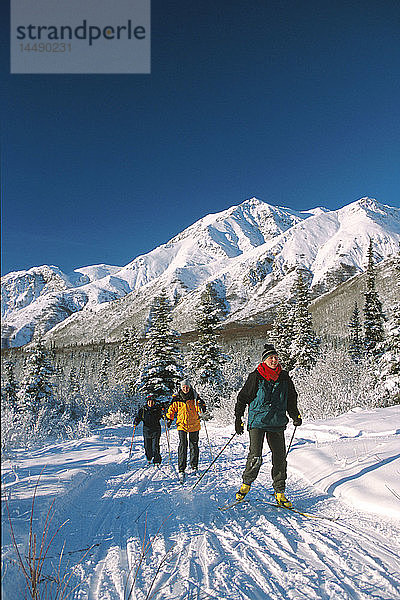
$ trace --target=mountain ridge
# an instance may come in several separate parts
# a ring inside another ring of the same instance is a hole
[[[173,303],[176,326],[181,330],[193,326],[193,314],[205,285],[212,282],[226,306],[226,323],[243,320],[257,323],[257,315],[262,315],[288,294],[298,266],[309,273],[312,293],[314,297],[326,292],[365,269],[367,247],[372,236],[378,260],[396,253],[400,239],[400,209],[382,204],[366,196],[334,211],[322,207],[301,211],[274,206],[254,197],[218,213],[206,215],[163,244],[145,254],[137,256],[125,266],[95,265],[75,269],[72,274],[65,274],[57,267],[45,265],[5,275],[2,279],[3,346],[19,346],[29,342],[35,329],[41,326],[48,339],[60,344],[64,335],[66,342],[79,337],[79,328],[85,339],[95,330],[95,338],[109,339],[118,334],[125,321],[141,328],[152,300],[162,287],[166,288]]]

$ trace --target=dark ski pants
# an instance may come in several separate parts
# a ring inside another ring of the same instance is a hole
[[[262,462],[262,453],[264,438],[266,438],[272,455],[272,467],[271,474],[273,483],[273,487],[276,492],[284,492],[287,475],[286,447],[285,443],[284,432],[266,432],[260,429],[249,429],[250,442],[250,446],[245,469],[243,473],[243,484],[251,485],[258,475]]]
[[[160,443],[161,432],[161,428],[154,430],[150,430],[146,428],[143,428],[145,454],[148,461],[153,460],[154,464],[161,464]]]
[[[199,449],[198,443],[199,441],[199,431],[191,432],[186,432],[178,429],[179,438],[178,455],[178,471],[181,472],[185,471],[187,463],[187,459],[188,439],[189,437],[190,463],[191,467],[194,469],[198,467]]]

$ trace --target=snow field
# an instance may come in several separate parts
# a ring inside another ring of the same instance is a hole
[[[144,600],[151,593],[158,599],[274,600],[281,598],[292,600],[396,600],[400,598],[400,541],[398,485],[399,459],[397,455],[399,432],[393,425],[398,421],[400,406],[370,411],[354,411],[330,421],[314,421],[298,429],[289,458],[287,493],[297,507],[307,512],[336,517],[337,521],[306,518],[283,509],[257,503],[257,498],[271,499],[270,458],[266,452],[261,471],[248,496],[250,502],[222,512],[217,508],[231,500],[240,483],[248,448],[248,435],[236,436],[217,461],[217,473],[211,469],[193,491],[197,477],[189,475],[183,487],[177,482],[176,471],[178,436],[175,429],[171,430],[172,467],[169,462],[165,433],[162,437],[163,464],[160,471],[146,465],[140,431],[135,436],[131,460],[128,464],[131,428],[122,426],[102,429],[88,439],[51,444],[36,450],[19,449],[3,466],[3,490],[7,495],[17,540],[22,544],[28,533],[30,504],[34,486],[40,471],[46,466],[39,482],[34,525],[39,530],[51,501],[56,497],[54,527],[69,518],[48,554],[55,560],[65,540],[65,563],[77,564],[87,547],[93,546],[76,571],[81,586],[70,596],[76,600],[127,600],[134,573],[143,545],[153,540],[138,571],[131,599]],[[3,559],[7,567],[3,580],[3,599],[8,600],[23,597],[21,576],[10,561],[14,556],[11,548],[9,526],[3,509]],[[209,421],[207,427],[215,456],[232,435],[232,430]],[[207,437],[200,433],[200,468],[205,469],[211,463]],[[362,506],[351,506],[356,499],[357,486],[369,500]],[[387,495],[376,484],[379,471]],[[163,560],[155,585],[151,588],[158,567]],[[293,432],[289,426],[286,438]],[[329,472],[330,478],[320,477]]]

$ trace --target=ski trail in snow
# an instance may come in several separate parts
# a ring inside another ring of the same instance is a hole
[[[291,474],[288,480],[288,494],[298,509],[339,518],[335,522],[309,518],[251,500],[260,497],[271,500],[269,466],[264,464],[248,496],[248,502],[221,513],[217,508],[231,500],[239,485],[246,457],[247,441],[237,438],[218,461],[216,475],[211,469],[195,489],[191,489],[197,479],[190,474],[182,487],[177,480],[176,469],[169,464],[164,437],[162,441],[164,461],[161,469],[144,466],[143,448],[139,436],[131,461],[90,466],[69,492],[58,499],[55,522],[69,520],[51,552],[55,555],[66,537],[66,549],[75,560],[79,550],[94,545],[77,570],[80,585],[70,597],[79,600],[145,600],[156,576],[153,592],[156,600],[278,600],[400,600],[400,529],[394,522],[347,507],[336,498],[322,495],[298,476]],[[171,431],[171,461],[176,465],[177,433]],[[202,439],[200,469],[208,466],[208,448]],[[142,547],[150,541],[148,553],[136,573]]]
[[[82,566],[84,573],[81,586],[74,594],[74,598],[124,598],[125,583],[131,567],[130,559],[133,555],[132,542],[128,533],[133,529],[137,529],[135,522],[146,512],[147,507],[157,502],[157,495],[151,487],[152,480],[158,486],[157,480],[165,479],[165,475],[151,467],[143,467],[143,459],[99,468],[97,474],[92,468],[90,476],[79,487],[78,492],[67,495],[57,511],[57,520],[70,519],[63,534],[67,536],[68,548],[73,548],[75,552],[82,547],[82,540],[94,546]],[[134,501],[140,497],[140,503]],[[146,501],[151,488],[151,493]]]
[[[301,481],[292,477],[288,483],[294,503],[311,512],[317,510],[343,518],[336,522],[310,519],[270,506],[250,502],[221,513],[217,507],[233,496],[239,481],[239,471],[234,472],[236,480],[226,479],[225,474],[241,451],[240,446],[220,462],[221,474],[208,473],[193,492],[191,487],[197,479],[189,476],[184,487],[179,484],[170,465],[165,463],[160,471],[150,467],[138,467],[138,460],[110,467],[100,478],[94,474],[73,504],[82,508],[74,514],[67,501],[62,510],[70,516],[69,546],[82,540],[82,528],[85,528],[87,544],[98,543],[83,565],[82,585],[75,593],[74,600],[127,600],[133,577],[144,539],[146,543],[156,535],[149,553],[140,567],[131,597],[137,600],[145,599],[159,564],[167,556],[153,589],[158,600],[171,600],[184,598],[234,600],[264,600],[284,597],[290,600],[394,600],[400,597],[400,580],[398,564],[399,542],[385,536],[385,525],[376,526],[374,518],[342,506],[336,498],[323,499]],[[264,473],[254,488],[254,497],[262,494],[268,499],[268,475]]]

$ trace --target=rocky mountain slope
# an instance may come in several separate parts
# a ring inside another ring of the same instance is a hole
[[[314,328],[319,334],[338,338],[343,338],[349,335],[348,323],[354,310],[355,301],[361,312],[365,301],[364,293],[367,288],[367,275],[363,273],[345,282],[330,292],[316,298],[310,305],[310,311],[312,315]],[[376,289],[382,302],[385,316],[389,321],[393,318],[396,304],[400,302],[400,276],[399,265],[400,259],[396,257],[390,257],[380,262],[376,267]]]
[[[100,265],[76,269],[71,275],[64,274],[56,267],[43,266],[6,275],[2,281],[2,346],[19,346],[29,342],[36,327],[48,332],[46,337],[58,345],[103,340],[116,341],[127,324],[143,328],[153,298],[165,287],[174,304],[175,326],[182,331],[189,331],[193,326],[194,312],[205,284],[212,282],[225,306],[225,324],[269,322],[272,307],[289,294],[297,267],[302,267],[309,275],[312,294],[315,298],[334,289],[339,285],[365,269],[368,244],[372,236],[378,261],[397,254],[400,240],[400,209],[384,205],[367,197],[334,211],[321,208],[303,212],[270,205],[254,198],[221,212],[205,216],[169,241],[146,254],[139,256],[123,267]]]

